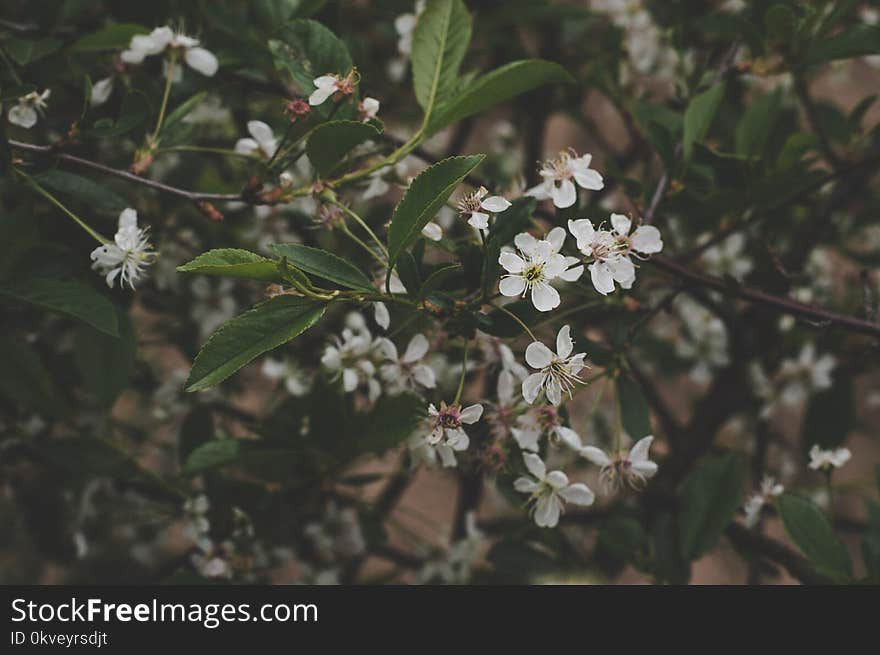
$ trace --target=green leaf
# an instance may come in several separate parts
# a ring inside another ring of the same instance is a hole
[[[440,103],[430,122],[427,133],[432,134],[451,124],[492,107],[518,95],[546,84],[561,83],[574,83],[574,78],[558,63],[535,59],[518,61],[510,63],[483,75],[469,84],[449,101]]]
[[[197,391],[211,387],[226,379],[256,357],[291,340],[315,324],[323,315],[326,305],[307,299],[290,296],[278,296],[262,303],[225,323],[210,337],[197,356],[185,386],[185,391]]]
[[[780,114],[782,94],[781,89],[778,88],[761,96],[751,103],[736,128],[735,149],[737,154],[748,156],[757,155],[761,153],[766,145],[772,130]]]
[[[714,85],[709,89],[695,97],[690,103],[686,110],[684,117],[684,125],[683,148],[685,161],[689,161],[693,153],[694,144],[704,138],[710,126],[724,95],[726,85],[722,82]]]
[[[775,4],[767,10],[764,16],[764,23],[767,30],[768,36],[777,41],[787,41],[791,39],[794,34],[796,25],[796,19],[794,13],[791,8],[783,4]]]
[[[108,26],[98,31],[81,38],[72,45],[71,50],[75,52],[88,52],[125,49],[129,46],[132,37],[139,34],[148,34],[151,30],[141,25],[130,23],[116,23]]]
[[[112,337],[84,325],[79,326],[75,334],[75,346],[74,355],[77,366],[82,376],[87,390],[101,406],[111,407],[127,385],[135,367],[136,343],[134,331],[130,320],[125,312],[117,310],[119,337]]]
[[[849,579],[851,575],[852,565],[847,549],[839,539],[825,514],[812,502],[797,496],[786,494],[778,497],[778,508],[786,534],[798,548],[816,567],[819,571],[839,580]]]
[[[239,439],[219,439],[207,442],[197,447],[188,455],[183,470],[184,474],[191,475],[229,464],[238,459],[243,450],[243,441]]]
[[[649,406],[638,383],[629,376],[622,374],[617,376],[616,386],[624,431],[635,441],[652,434]]]
[[[290,264],[308,273],[313,274],[350,289],[375,292],[376,288],[368,277],[359,269],[347,261],[329,252],[316,248],[294,243],[288,244],[273,244],[269,247],[278,255],[287,259]]]
[[[744,459],[740,454],[731,452],[725,454],[705,457],[683,483],[681,491],[680,520],[680,545],[683,558],[692,560],[711,550],[739,507],[746,472]]]
[[[35,350],[25,342],[7,338],[0,340],[0,359],[4,363],[0,370],[0,396],[28,411],[41,413],[60,414],[62,409],[48,371]]]
[[[198,106],[207,96],[207,92],[203,91],[195,94],[179,105],[172,111],[168,115],[165,119],[163,126],[163,131],[167,130],[182,120]]]
[[[353,67],[352,59],[346,46],[328,29],[316,21],[303,19],[293,21],[281,27],[279,34],[280,39],[270,41],[269,46],[274,58],[276,68],[287,74],[303,93],[308,95],[315,89],[313,80],[319,76],[329,74],[346,75]]]
[[[306,154],[309,160],[315,167],[321,177],[325,177],[337,168],[347,154],[355,147],[369,140],[374,139],[381,135],[381,131],[371,123],[344,120],[328,122],[317,127],[309,137],[306,148]]]
[[[4,44],[4,49],[13,60],[20,66],[26,66],[33,62],[43,58],[59,50],[64,43],[59,40],[50,38],[37,40],[29,40],[12,37],[7,39]]]
[[[880,53],[880,26],[863,24],[859,24],[849,28],[842,32],[833,36],[816,41],[810,47],[805,58],[805,64],[812,65],[840,59],[845,59]]]
[[[115,337],[119,335],[116,310],[112,302],[92,288],[76,281],[50,278],[36,277],[23,279],[0,281],[0,295],[5,295],[37,306],[48,310],[67,314],[84,322],[107,334]]]
[[[282,282],[283,278],[275,261],[246,250],[229,248],[211,250],[203,253],[190,262],[177,267],[177,272],[253,279],[266,282]]]
[[[431,0],[420,16],[413,35],[412,56],[413,83],[417,101],[428,117],[441,99],[452,97],[458,82],[458,72],[471,38],[471,18],[461,0]]]
[[[413,180],[393,214],[388,234],[389,270],[393,267],[401,253],[419,235],[421,230],[436,214],[463,179],[481,163],[485,156],[481,154],[472,156],[454,157],[443,160],[426,169]]]
[[[67,194],[89,205],[89,207],[108,212],[118,214],[128,206],[127,201],[112,191],[104,184],[100,184],[88,178],[61,170],[50,170],[35,176],[34,179],[39,183],[63,194]]]

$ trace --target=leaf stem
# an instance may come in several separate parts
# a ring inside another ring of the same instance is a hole
[[[462,370],[456,394],[452,405],[459,405],[461,397],[467,372],[468,353],[470,344],[470,339],[466,339],[464,346],[462,364]]]
[[[14,171],[25,180],[27,184],[33,188],[38,194],[42,196],[74,220],[77,224],[102,245],[110,242],[110,240],[104,237],[71,211],[49,192],[41,186],[29,175],[18,169],[13,168]]]
[[[511,311],[505,307],[501,305],[496,305],[490,303],[490,305],[501,311],[505,313],[515,320],[532,339],[534,341],[539,341],[537,338],[527,325],[517,316]]]
[[[175,69],[177,57],[176,53],[172,50],[168,60],[168,64],[166,70],[166,82],[156,126],[152,135],[151,140],[152,144],[156,143],[163,125]]]
[[[387,265],[388,252],[383,243],[381,242],[373,231],[359,215],[343,203],[334,199],[329,202],[339,208],[347,215],[353,219],[372,239],[379,247],[381,252],[385,255],[386,261],[382,262]]]

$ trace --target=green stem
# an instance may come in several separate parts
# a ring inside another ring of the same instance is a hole
[[[388,263],[361,239],[353,233],[347,225],[343,224],[342,225],[340,230],[356,243],[364,250],[377,260],[377,262],[384,266]]]
[[[160,132],[163,125],[172,83],[177,59],[176,55],[173,50],[168,61],[168,65],[166,71],[166,82],[156,126],[153,133],[151,140],[154,144],[157,140]]]
[[[91,236],[103,245],[109,243],[110,241],[92,228],[84,221],[76,215],[58,200],[50,193],[37,183],[32,177],[17,169],[12,169],[21,177],[40,195],[61,210],[71,218]]]
[[[342,210],[348,216],[355,220],[358,224],[372,239],[379,247],[381,252],[385,255],[387,260],[388,252],[383,243],[381,242],[373,231],[358,214],[345,205],[345,204],[332,199],[331,203]]]
[[[229,149],[200,146],[187,146],[174,146],[166,148],[160,148],[156,150],[157,153],[174,152],[188,152],[214,154],[254,160],[256,158],[252,155],[237,152]]]
[[[467,372],[468,351],[470,344],[470,340],[466,338],[464,346],[462,365],[462,370],[456,394],[452,405],[459,405],[461,397]]]
[[[539,341],[527,325],[517,316],[513,312],[504,307],[505,306],[492,304],[490,305],[505,313],[515,320],[532,339],[534,341]]]

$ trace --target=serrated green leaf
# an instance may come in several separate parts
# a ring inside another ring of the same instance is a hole
[[[235,461],[243,451],[244,442],[239,439],[216,439],[203,444],[195,448],[187,457],[183,470],[184,474],[191,475],[229,464]]]
[[[348,153],[357,146],[371,139],[375,139],[381,135],[381,131],[371,123],[344,120],[346,121],[333,121],[322,124],[313,130],[308,139],[306,149],[306,155],[321,177],[325,177],[336,169]]]
[[[573,83],[574,79],[560,64],[536,59],[512,62],[481,76],[466,86],[449,101],[441,102],[431,119],[426,132],[432,134],[451,124],[492,107],[518,95],[544,85],[556,83]]]
[[[318,322],[326,309],[326,305],[313,300],[290,296],[279,296],[264,302],[223,324],[209,339],[196,357],[185,387],[185,391],[199,391],[213,386],[227,378],[258,356],[288,342]]]
[[[82,321],[111,336],[119,336],[116,309],[110,300],[90,287],[76,281],[51,278],[34,277],[25,279],[11,279],[0,282],[0,295],[5,295],[37,306],[48,310],[67,314]]]
[[[786,494],[778,498],[778,509],[787,535],[798,548],[816,567],[819,571],[839,580],[847,580],[851,575],[852,565],[847,549],[837,536],[830,522],[820,508],[810,501],[794,495]]]
[[[621,416],[624,430],[634,441],[652,434],[649,406],[638,383],[627,375],[621,374],[616,378],[616,388],[620,404]]]
[[[724,82],[716,84],[704,92],[696,96],[687,107],[684,117],[683,151],[685,160],[689,161],[693,153],[694,144],[705,137],[723,98],[725,90]]]
[[[427,116],[431,114],[437,103],[446,98],[451,97],[457,86],[459,69],[471,38],[471,18],[461,0],[431,0],[420,16],[413,35],[412,56],[413,84],[417,100]]]
[[[267,282],[282,282],[283,278],[276,261],[267,258],[246,250],[245,249],[215,249],[203,253],[190,262],[177,267],[177,272],[252,279]]]
[[[739,506],[746,472],[743,457],[737,453],[730,452],[722,455],[706,457],[695,469],[682,484],[680,507],[680,544],[682,556],[687,560],[693,560],[712,549]]]
[[[761,153],[767,142],[780,113],[782,96],[781,89],[777,88],[770,92],[763,95],[752,102],[737,125],[735,139],[735,149],[737,154],[748,156]]]
[[[120,50],[128,47],[133,36],[140,34],[148,34],[151,30],[139,24],[127,23],[116,23],[81,38],[71,46],[71,50],[77,52],[88,52],[110,50]]]
[[[393,214],[388,235],[389,269],[393,268],[401,252],[411,244],[425,226],[436,214],[459,184],[481,163],[485,156],[481,154],[472,156],[447,158],[426,169],[413,180]]]
[[[292,243],[290,244],[273,244],[269,247],[280,257],[285,257],[290,264],[306,272],[326,279],[339,285],[352,289],[373,292],[377,290],[369,278],[359,269],[347,261],[329,252],[316,248]]]

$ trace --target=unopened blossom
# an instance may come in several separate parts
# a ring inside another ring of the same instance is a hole
[[[627,453],[621,452],[610,454],[592,446],[585,447],[580,451],[581,455],[593,463],[601,467],[600,478],[605,488],[612,491],[628,486],[636,490],[643,488],[647,480],[654,476],[658,469],[657,464],[649,459],[649,450],[653,440],[653,436],[646,436],[638,441]]]
[[[500,252],[499,263],[508,273],[502,277],[499,287],[500,292],[507,297],[523,296],[527,293],[531,293],[531,301],[538,311],[549,311],[558,307],[561,301],[558,291],[551,286],[550,282],[562,275],[566,269],[566,260],[564,256],[554,251],[553,244],[545,240],[538,241],[526,233],[516,236],[515,243],[519,254],[508,251]]]
[[[108,77],[99,80],[92,85],[89,101],[91,106],[98,106],[106,102],[109,98],[112,92],[114,83],[114,77]]]
[[[745,519],[747,527],[754,527],[758,522],[762,508],[774,497],[781,495],[784,491],[784,487],[780,484],[771,476],[765,476],[762,480],[759,492],[749,497],[744,505]]]
[[[289,360],[283,360],[272,358],[266,358],[263,363],[262,368],[262,373],[268,378],[275,381],[283,381],[285,389],[294,397],[302,397],[310,391],[311,386],[311,382],[306,372],[298,365],[294,362]]]
[[[373,302],[374,310],[374,320],[383,330],[387,330],[390,325],[390,314],[385,303],[381,302]]]
[[[513,437],[521,449],[534,452],[538,452],[540,439],[543,435],[547,435],[551,443],[563,443],[578,452],[582,449],[582,443],[580,437],[573,429],[562,424],[557,408],[552,405],[542,405],[533,408],[518,418],[516,427],[511,430]]]
[[[429,349],[428,339],[422,334],[415,334],[410,341],[402,357],[398,355],[397,348],[391,340],[386,338],[380,339],[380,346],[390,363],[385,364],[380,368],[381,375],[391,393],[399,393],[408,388],[434,388],[436,384],[436,378],[433,369],[422,361]]]
[[[460,216],[466,219],[469,225],[477,229],[484,230],[489,228],[489,219],[490,213],[501,213],[511,206],[511,202],[500,196],[487,196],[489,191],[483,186],[473,192],[464,196],[459,202],[458,207]]]
[[[810,461],[809,466],[810,469],[829,472],[842,466],[851,459],[851,453],[848,448],[843,447],[835,449],[822,449],[818,444],[814,444],[809,452]]]
[[[354,69],[344,77],[334,74],[324,75],[314,79],[313,82],[316,88],[309,97],[309,105],[316,106],[323,104],[329,98],[337,93],[341,96],[350,96],[354,91],[357,79],[357,71]]]
[[[311,111],[311,106],[304,99],[297,98],[287,102],[284,108],[284,113],[287,115],[291,122],[295,122],[301,118],[308,115]]]
[[[364,97],[359,104],[359,116],[362,121],[367,121],[376,117],[380,108],[380,101],[371,97]]]
[[[588,507],[595,501],[595,495],[584,483],[570,483],[565,473],[559,470],[547,472],[545,464],[538,455],[531,453],[524,453],[523,457],[525,465],[532,477],[521,477],[514,481],[514,489],[521,493],[530,494],[529,502],[533,502],[532,513],[535,523],[540,527],[556,527],[565,502]]]
[[[43,114],[48,104],[48,99],[51,92],[49,88],[40,93],[33,91],[19,98],[16,104],[9,108],[8,117],[9,122],[22,128],[29,129],[35,125],[39,116]]]
[[[642,258],[661,251],[663,246],[659,231],[656,227],[648,225],[639,226],[630,236],[631,222],[629,218],[621,214],[611,214],[612,230],[595,229],[589,219],[570,220],[568,224],[570,231],[576,239],[578,250],[593,260],[589,267],[592,282],[597,291],[605,295],[613,291],[615,281],[624,289],[630,289],[635,279],[635,267],[630,257]]]
[[[258,155],[267,159],[271,158],[275,153],[277,149],[277,141],[271,127],[262,121],[252,120],[247,123],[247,130],[251,134],[251,138],[243,138],[238,140],[235,145],[234,152],[245,155]]]
[[[321,358],[322,365],[336,378],[342,378],[343,388],[346,393],[352,393],[361,386],[366,387],[369,400],[373,403],[381,393],[381,385],[376,376],[376,360],[381,357],[381,350],[374,341],[361,315],[353,312],[346,318],[346,326],[343,330],[340,337],[335,339],[334,343],[327,345]]]
[[[479,404],[474,404],[462,409],[459,404],[447,405],[442,401],[439,409],[433,404],[429,405],[427,422],[428,434],[422,437],[426,445],[432,448],[440,459],[444,467],[452,467],[458,464],[454,453],[466,450],[470,443],[469,437],[463,429],[463,425],[476,423],[482,415],[483,407]]]
[[[140,229],[137,225],[137,214],[134,209],[128,208],[121,212],[118,223],[118,229],[112,242],[106,243],[94,249],[90,256],[93,262],[92,268],[105,275],[108,286],[112,288],[115,280],[119,277],[121,287],[127,285],[133,289],[137,280],[144,275],[146,269],[158,256],[149,242],[146,229]]]
[[[121,53],[122,61],[129,64],[141,64],[145,57],[163,53],[167,49],[182,53],[186,64],[205,76],[213,76],[218,68],[218,60],[214,54],[200,46],[199,40],[180,33],[175,33],[169,26],[155,28],[149,35],[137,35],[132,38],[128,49]]]
[[[557,157],[542,163],[539,173],[543,180],[540,184],[526,191],[526,194],[540,200],[552,198],[554,205],[558,208],[566,208],[572,206],[577,198],[576,185],[584,189],[597,191],[604,188],[604,182],[600,173],[590,167],[592,155],[588,154],[579,157],[573,149],[561,151]]]
[[[541,342],[535,341],[528,346],[525,353],[526,362],[539,372],[530,374],[522,384],[523,398],[530,404],[534,402],[542,391],[553,405],[559,405],[562,401],[562,394],[566,393],[571,397],[573,390],[577,384],[584,384],[578,375],[585,366],[585,353],[572,354],[574,343],[570,336],[570,326],[566,325],[559,330],[556,341],[556,354]]]

